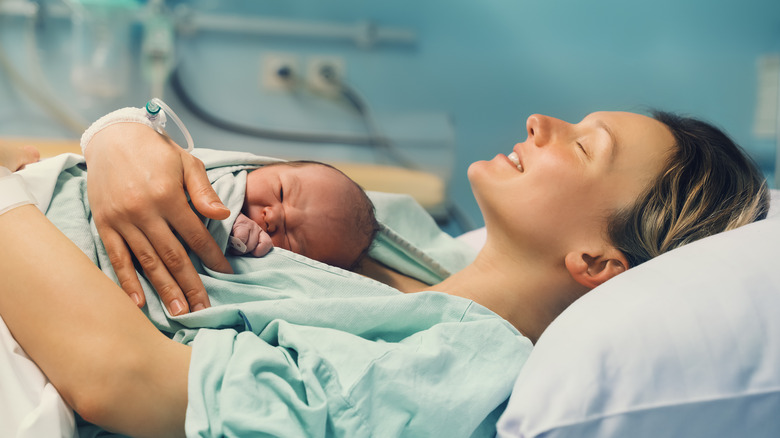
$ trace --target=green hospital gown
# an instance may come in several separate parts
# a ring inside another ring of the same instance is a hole
[[[472,301],[436,292],[405,294],[376,281],[276,247],[263,258],[228,256],[235,274],[211,272],[192,256],[212,302],[212,308],[172,318],[142,275],[148,305],[143,309],[152,322],[175,340],[192,346],[185,430],[188,436],[219,437],[275,436],[290,437],[422,437],[495,436],[495,422],[533,345],[506,321]],[[389,266],[432,284],[466,265],[475,256],[470,249],[438,230],[431,217],[408,197],[371,192],[382,228],[371,255]],[[52,188],[49,196],[43,188],[35,193],[48,217],[110,277],[116,279],[89,212],[84,167],[76,157],[61,157],[31,168],[23,175],[39,187]],[[243,202],[246,170],[274,160],[248,154],[201,150],[196,153],[206,162],[212,184],[233,213],[226,221],[206,221],[209,230],[224,250],[232,223]],[[79,432],[84,436],[95,432],[86,428]],[[44,174],[57,175],[53,183]]]

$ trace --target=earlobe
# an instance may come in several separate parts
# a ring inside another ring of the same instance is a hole
[[[629,265],[625,256],[619,250],[613,249],[609,253],[602,255],[593,255],[583,252],[572,252],[568,254],[565,259],[565,263],[566,267],[573,279],[582,285],[591,289],[596,287],[628,269]]]

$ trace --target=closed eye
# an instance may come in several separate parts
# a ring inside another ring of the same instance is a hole
[[[578,147],[584,152],[586,156],[590,156],[589,155],[587,151],[582,144],[583,143],[577,142]]]

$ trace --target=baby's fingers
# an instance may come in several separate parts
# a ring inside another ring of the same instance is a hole
[[[271,238],[266,232],[261,230],[259,235],[257,247],[252,251],[252,255],[256,257],[261,257],[267,254],[273,247],[273,243]]]

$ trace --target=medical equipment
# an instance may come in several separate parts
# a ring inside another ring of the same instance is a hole
[[[147,117],[152,124],[154,129],[160,133],[165,134],[164,130],[166,123],[166,114],[171,117],[181,132],[184,136],[187,143],[186,151],[190,152],[194,149],[194,145],[192,137],[184,124],[171,108],[160,99],[158,98],[152,98],[145,106]]]
[[[70,107],[58,98],[42,69],[37,47],[37,35],[36,28],[38,24],[34,18],[39,12],[39,5],[27,2],[18,2],[0,1],[0,14],[15,15],[30,17],[24,25],[24,43],[27,60],[26,69],[20,69],[10,58],[0,40],[0,67],[5,73],[13,84],[26,94],[31,100],[37,104],[55,120],[75,134],[81,134],[89,124]]]
[[[76,88],[87,95],[103,98],[110,98],[124,95],[130,78],[131,57],[130,53],[131,27],[140,5],[136,0],[101,1],[97,0],[68,0],[67,4],[72,8],[73,53],[71,75],[71,81]]]
[[[103,129],[113,124],[129,122],[143,124],[153,129],[159,133],[167,136],[165,129],[167,121],[167,115],[171,117],[185,138],[187,144],[186,151],[191,152],[194,147],[193,139],[185,125],[172,109],[159,98],[154,98],[148,101],[144,108],[127,107],[117,110],[102,117],[85,130],[81,137],[80,144],[82,154],[86,153],[86,149],[93,136]]]
[[[144,8],[138,0],[65,0],[64,4],[47,2],[44,9],[36,2],[22,0],[0,1],[0,15],[29,17],[34,23],[45,17],[72,20],[74,33],[74,62],[72,77],[73,83],[86,92],[105,97],[114,96],[121,92],[126,84],[129,56],[128,50],[131,24],[139,23],[143,25],[141,69],[152,87],[152,95],[161,97],[162,85],[172,71],[175,34],[189,37],[206,32],[235,33],[286,39],[343,42],[351,42],[364,49],[390,45],[408,45],[416,43],[417,35],[413,30],[397,27],[381,26],[369,19],[348,23],[306,20],[288,20],[276,18],[257,18],[234,15],[221,15],[199,12],[181,2],[173,11],[165,9],[162,0],[149,0]]]
[[[182,106],[204,122],[225,131],[266,139],[305,143],[307,145],[280,145],[281,152],[252,141],[251,147],[239,148],[231,141],[231,148],[290,158],[305,158],[331,162],[369,165],[374,176],[387,169],[380,185],[386,190],[396,174],[403,173],[398,185],[415,185],[416,191],[425,190],[425,205],[439,218],[449,218],[447,190],[454,164],[454,134],[446,114],[434,114],[437,118],[433,123],[407,111],[394,115],[376,114],[355,87],[339,78],[340,100],[328,98],[341,115],[338,124],[316,127],[316,123],[285,129],[270,121],[263,127],[250,118],[227,116],[228,111],[214,111],[212,105],[199,105],[182,86],[181,68],[174,69],[178,43],[204,33],[246,34],[295,41],[314,41],[332,43],[353,43],[361,48],[377,50],[389,46],[408,46],[417,43],[417,36],[413,30],[382,25],[363,18],[352,23],[237,16],[204,12],[181,3],[172,8],[167,6],[175,2],[124,0],[66,0],[41,6],[26,0],[0,1],[0,15],[25,18],[33,31],[50,22],[70,23],[73,31],[71,80],[81,95],[88,98],[76,104],[93,106],[121,95],[128,85],[128,75],[134,68],[126,63],[137,56],[137,65],[150,91],[149,97],[164,98],[169,84]],[[43,108],[61,109],[55,113],[59,120],[77,119],[82,111],[73,111],[71,99],[66,105],[53,105],[57,93],[49,93],[46,100],[37,99]],[[225,140],[221,132],[214,133],[214,139],[205,136],[192,125],[200,144],[218,147]],[[419,118],[410,129],[388,118]],[[83,133],[88,123],[67,123],[73,132]],[[149,113],[155,129],[162,131],[165,121]],[[32,96],[39,95],[46,87],[23,87]],[[140,52],[131,53],[135,36],[139,38]],[[329,143],[328,149],[311,147],[321,143]],[[427,183],[433,178],[441,179],[433,184]],[[187,140],[188,150],[193,148],[191,141]],[[37,53],[33,46],[28,52]],[[167,109],[163,114],[172,117]]]
[[[164,13],[164,2],[160,0],[152,0],[148,4],[143,24],[140,61],[142,74],[151,86],[151,96],[163,97],[165,86],[174,67],[175,45],[175,31],[173,19],[170,15]]]

